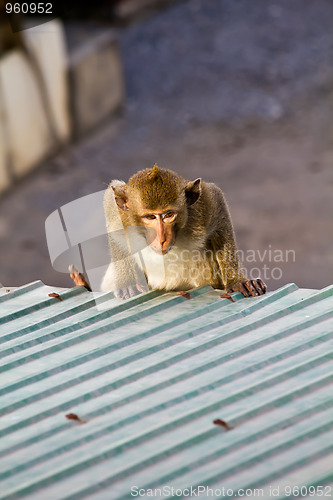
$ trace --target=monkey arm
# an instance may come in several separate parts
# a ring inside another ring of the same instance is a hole
[[[230,239],[230,235],[226,238],[225,234],[220,231],[216,231],[210,240],[211,245],[213,250],[213,254],[218,265],[219,279],[220,284],[226,289],[231,287],[233,284],[246,279],[240,264],[237,252],[237,247],[234,239]]]
[[[147,281],[143,272],[137,264],[135,258],[132,254],[128,232],[121,218],[115,199],[111,184],[105,193],[104,202],[104,206],[108,236],[110,255],[110,263],[103,278],[101,286],[101,291],[113,291],[116,297],[126,299],[134,296],[142,292],[148,291]],[[135,239],[132,233],[131,240]],[[120,185],[122,181],[117,181]]]
[[[216,229],[210,237],[210,243],[212,247],[215,258],[218,264],[221,285],[230,293],[237,291],[241,292],[245,296],[255,296],[264,294],[266,291],[266,285],[260,279],[252,280],[248,280],[240,263],[234,231],[228,207],[222,191],[216,186],[211,184],[213,211],[219,215]]]
[[[260,279],[250,280],[245,276],[238,256],[236,243],[234,238],[228,237],[226,240],[223,234],[216,233],[211,240],[214,254],[218,265],[220,277],[220,281],[224,288],[230,293],[238,291],[242,293],[245,297],[263,295],[266,291],[266,286]]]
[[[147,282],[143,272],[136,264],[132,256],[125,257],[121,259],[110,263],[102,281],[101,288],[102,291],[112,291],[117,298],[126,299],[130,298],[140,293],[148,291]]]

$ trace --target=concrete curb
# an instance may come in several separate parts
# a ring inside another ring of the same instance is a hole
[[[125,95],[125,89],[122,65],[118,48],[117,39],[114,31],[110,29],[103,29],[87,39],[71,52],[69,48],[69,66],[68,64],[70,102],[73,121],[73,134],[76,139],[95,127],[99,123],[118,109],[123,103]],[[82,29],[78,25],[77,30]]]
[[[16,49],[9,52],[0,61],[0,194],[14,185],[16,180],[35,168],[43,160],[57,151],[73,137],[77,138],[92,129],[100,122],[119,108],[124,100],[124,81],[121,60],[119,55],[116,36],[113,30],[99,28],[78,45],[68,50],[64,28],[59,20],[56,19],[23,31],[26,51]],[[80,26],[81,32],[86,27]]]

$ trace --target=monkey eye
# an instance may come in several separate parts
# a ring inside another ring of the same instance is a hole
[[[163,220],[165,220],[169,222],[171,222],[174,218],[175,220],[175,218],[177,214],[175,212],[169,211],[164,214],[163,215]]]
[[[145,219],[149,220],[153,220],[157,217],[153,214],[148,214],[142,217]]]

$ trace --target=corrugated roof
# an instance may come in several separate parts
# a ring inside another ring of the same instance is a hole
[[[237,497],[239,488],[263,489],[252,497],[273,498],[269,488],[280,488],[275,498],[292,498],[285,486],[327,486],[323,493],[332,493],[333,436],[332,381],[333,286],[320,291],[300,289],[294,284],[287,285],[264,296],[244,299],[240,294],[233,294],[234,302],[219,297],[219,293],[208,287],[191,292],[191,301],[172,293],[151,292],[123,302],[114,299],[111,294],[91,294],[83,288],[58,289],[37,282],[7,292],[0,287],[0,343],[1,443],[0,498],[9,500],[23,497],[36,500],[71,499],[122,499],[152,497],[150,489],[161,489],[154,492],[156,497],[193,496],[216,498],[223,496],[223,487]],[[68,412],[78,415],[85,423],[66,419]],[[213,423],[216,418],[226,422],[230,429]],[[47,295],[57,291],[62,301]]]

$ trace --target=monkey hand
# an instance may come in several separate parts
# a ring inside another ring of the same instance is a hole
[[[119,299],[128,299],[142,293],[149,291],[149,287],[144,273],[136,264],[132,256],[129,256],[110,263],[104,276],[101,285],[101,291],[105,292],[112,291],[115,297]]]
[[[148,287],[144,285],[136,284],[137,285],[133,285],[122,288],[119,288],[113,291],[114,294],[116,298],[121,299],[128,299],[134,297],[140,293],[144,293],[149,291]]]
[[[254,280],[246,280],[240,281],[236,283],[226,290],[229,293],[236,292],[240,292],[246,297],[263,295],[266,291],[266,286],[261,279]]]

